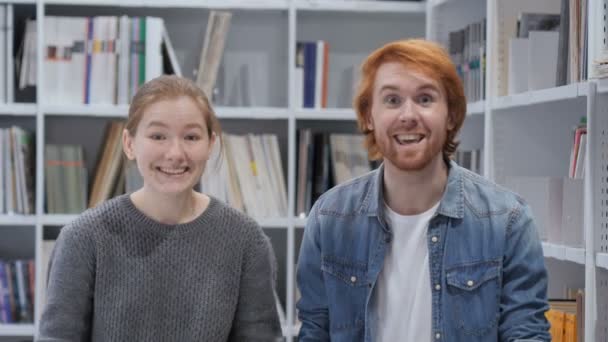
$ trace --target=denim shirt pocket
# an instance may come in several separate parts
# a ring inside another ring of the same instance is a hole
[[[327,296],[329,302],[330,314],[330,328],[333,333],[347,332],[343,330],[358,330],[364,328],[365,318],[365,304],[368,290],[367,273],[367,264],[362,262],[354,261],[339,257],[327,255],[323,255],[322,260],[321,269],[324,274]]]
[[[499,318],[500,275],[501,269],[499,261],[484,261],[457,265],[446,268],[447,296],[446,303],[452,312],[451,318],[456,320],[457,325],[465,334],[473,336],[481,336],[485,335],[497,326]]]

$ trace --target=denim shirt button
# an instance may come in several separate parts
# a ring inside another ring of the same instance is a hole
[[[433,236],[431,239],[432,242],[434,243],[438,242],[438,240],[437,236]]]
[[[355,283],[357,280],[358,279],[354,276],[350,276],[352,277],[350,279],[352,283]]]
[[[475,283],[471,280],[468,280],[467,282],[467,286],[472,287],[474,284]]]
[[[441,338],[441,334],[440,333],[436,333],[435,335],[435,339],[438,340]]]
[[[440,284],[436,284],[435,287],[435,288],[437,291],[441,290],[441,285]]]

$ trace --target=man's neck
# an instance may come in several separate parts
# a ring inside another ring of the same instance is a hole
[[[405,215],[414,215],[422,213],[430,209],[441,200],[446,187],[448,175],[448,168],[441,155],[440,155],[423,169],[414,171],[405,171],[398,168],[389,161],[385,159],[384,172],[384,200],[389,207],[398,214]]]

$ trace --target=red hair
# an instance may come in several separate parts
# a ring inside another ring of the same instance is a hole
[[[455,138],[461,127],[466,115],[466,100],[461,80],[458,75],[456,68],[446,51],[436,43],[420,39],[408,39],[389,43],[371,53],[363,63],[361,67],[361,78],[353,104],[356,113],[359,130],[366,136],[365,143],[370,159],[375,160],[383,157],[378,147],[373,131],[367,127],[371,113],[374,83],[377,72],[381,65],[388,62],[396,62],[425,75],[436,81],[442,86],[447,98],[447,105],[449,118],[454,125],[453,129],[448,129],[446,140],[443,147],[443,155],[446,160],[454,153],[459,143]]]

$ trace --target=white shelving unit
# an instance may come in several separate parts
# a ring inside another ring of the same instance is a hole
[[[550,284],[550,288],[560,289],[569,284],[584,283],[586,299],[585,340],[607,342],[608,338],[608,304],[604,303],[608,295],[608,193],[608,154],[605,148],[608,144],[608,80],[594,80],[507,96],[498,96],[505,82],[498,76],[505,66],[506,52],[501,46],[511,34],[506,18],[513,10],[512,6],[525,6],[520,11],[542,13],[544,6],[559,6],[560,1],[464,0],[460,1],[438,0],[427,0],[427,38],[446,44],[449,33],[479,20],[480,16],[487,17],[486,104],[469,104],[469,114],[484,111],[483,124],[484,176],[501,183],[506,176],[528,176],[565,177],[571,143],[568,134],[570,128],[578,123],[582,116],[586,116],[589,129],[585,171],[585,246],[578,248],[543,241],[543,251],[546,257],[552,260],[553,270],[565,273],[551,279],[559,279],[560,284]],[[608,49],[607,37],[599,37],[606,29],[607,0],[590,0],[588,4],[589,16],[589,70],[591,70],[591,61],[598,56],[600,51]]]
[[[467,116],[461,137],[462,147],[483,149],[483,175],[499,182],[506,176],[565,176],[570,145],[566,131],[585,114],[589,122],[588,145],[585,172],[585,247],[578,248],[543,242],[545,257],[584,269],[586,301],[586,341],[608,342],[608,278],[608,215],[601,214],[608,211],[608,129],[608,80],[584,82],[508,96],[498,96],[498,62],[504,52],[497,49],[500,36],[498,12],[506,0],[429,0],[425,2],[318,0],[178,0],[169,2],[160,0],[0,0],[0,4],[10,3],[16,6],[35,6],[35,15],[95,15],[96,9],[110,15],[156,15],[164,18],[170,35],[175,31],[175,48],[185,74],[197,65],[199,48],[193,45],[204,28],[206,10],[218,8],[232,10],[235,14],[226,47],[226,56],[253,56],[251,64],[263,76],[255,90],[256,105],[247,107],[220,104],[215,109],[225,128],[263,132],[269,129],[282,133],[281,150],[286,172],[289,214],[295,209],[297,129],[309,125],[354,127],[355,114],[346,101],[339,101],[341,86],[339,69],[358,63],[375,48],[395,39],[425,36],[444,45],[450,32],[487,17],[487,48],[486,100],[468,104]],[[44,192],[43,149],[47,137],[52,138],[54,133],[47,130],[68,121],[81,122],[127,117],[127,106],[44,105],[44,95],[39,89],[37,101],[31,104],[0,104],[0,121],[31,120],[36,128],[36,215],[26,216],[0,215],[0,234],[8,228],[34,227],[35,251],[40,251],[46,227],[62,226],[74,219],[75,215],[47,215],[44,211]],[[330,43],[329,109],[303,109],[295,107],[294,61],[296,41],[322,39]],[[299,328],[295,318],[295,266],[298,240],[307,218],[289,216],[284,218],[260,219],[259,224],[276,234],[275,249],[282,246],[284,301],[286,313],[285,329],[287,341],[292,341]],[[605,12],[606,0],[589,0],[589,59],[608,47],[598,32],[605,32],[606,23],[601,16]],[[33,336],[36,325],[0,325],[0,342],[3,336]],[[36,252],[36,294],[42,290],[41,257]],[[38,84],[42,83],[44,72],[41,53],[43,44],[38,42]],[[38,33],[41,40],[43,25],[38,21]],[[36,318],[40,313],[40,307],[36,307]]]
[[[36,225],[36,216],[32,215],[0,215],[0,226],[17,226]]]
[[[37,109],[37,106],[32,104],[0,104],[0,112],[3,115],[7,115],[27,117],[35,117]]]
[[[26,337],[33,336],[35,329],[33,324],[0,324],[0,332],[3,332],[0,336],[21,337]]]

